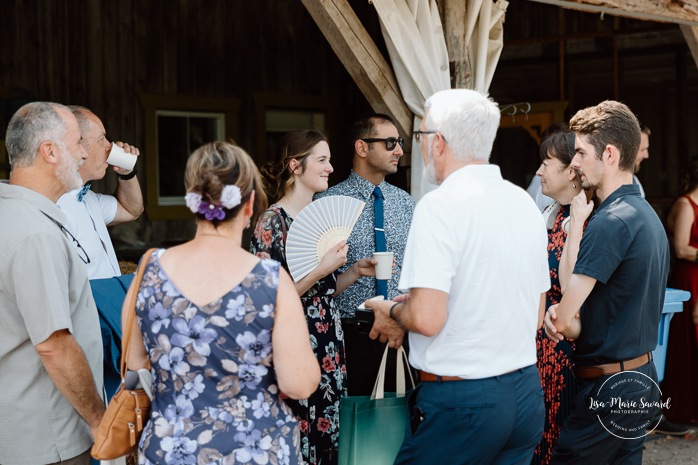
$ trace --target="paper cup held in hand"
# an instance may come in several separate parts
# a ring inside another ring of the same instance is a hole
[[[383,280],[388,280],[392,278],[393,252],[375,252],[372,258],[377,261],[375,268],[376,279]]]
[[[386,298],[382,295],[377,295],[379,296],[375,296],[367,300],[374,300],[381,301],[385,299]],[[362,310],[367,310],[367,308],[365,306],[365,301],[364,301],[356,308]]]
[[[120,147],[114,143],[112,143],[112,148],[107,159],[107,163],[129,171],[133,171],[137,160],[137,156],[130,153],[126,153],[123,148]]]

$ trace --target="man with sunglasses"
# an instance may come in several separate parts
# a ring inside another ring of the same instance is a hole
[[[83,262],[74,251],[71,237],[64,232],[65,215],[55,203],[62,194],[82,185],[78,168],[86,158],[78,122],[67,107],[56,103],[34,102],[21,107],[10,120],[6,134],[6,145],[12,170],[8,184],[0,184],[0,217],[4,218],[0,232],[0,384],[3,388],[0,398],[0,461],[3,465],[70,464],[91,464],[90,449],[105,406],[99,396],[102,391],[102,342],[97,312]]]
[[[105,177],[108,167],[107,160],[112,144],[107,138],[106,131],[102,122],[96,115],[86,108],[72,105],[70,108],[77,119],[83,136],[83,144],[87,153],[87,159],[80,168],[80,174],[85,185],[66,193],[58,200],[58,204],[65,213],[67,218],[66,227],[77,240],[73,244],[87,266],[89,279],[109,278],[121,275],[115,251],[106,227],[136,220],[144,210],[143,199],[139,182],[135,176],[136,172],[114,167],[119,181],[114,195],[107,195],[96,193],[90,189],[90,181],[100,180]],[[139,155],[139,150],[135,147],[119,142],[127,153]]]
[[[397,173],[399,161],[403,154],[403,141],[392,119],[385,114],[370,114],[355,121],[350,128],[349,139],[353,152],[352,170],[347,179],[328,189],[322,195],[344,195],[363,200],[366,204],[348,240],[349,248],[346,265],[338,271],[343,272],[361,258],[370,257],[376,251],[391,251],[395,259],[392,279],[382,283],[373,277],[362,277],[335,298],[342,317],[347,360],[348,389],[349,395],[370,395],[380,363],[385,344],[369,339],[366,331],[356,327],[355,309],[365,300],[378,295],[391,299],[400,293],[397,286],[404,254],[405,245],[415,203],[407,192],[385,181],[386,175]]]

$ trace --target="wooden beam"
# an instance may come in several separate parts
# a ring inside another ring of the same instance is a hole
[[[643,20],[681,24],[694,27],[698,26],[698,0],[531,0],[536,2],[549,4],[576,10],[595,13],[600,13]]]
[[[395,119],[398,131],[406,137],[411,137],[413,116],[402,98],[397,81],[391,67],[386,61],[346,0],[301,0],[338,57],[372,107],[374,111],[387,114]]]
[[[695,63],[698,67],[698,27],[692,27],[681,25],[680,28],[683,34]]]
[[[443,14],[445,39],[449,57],[449,62],[451,74],[451,88],[472,88],[472,71],[467,51],[466,24],[466,2],[463,0],[446,0],[441,4],[445,5]]]

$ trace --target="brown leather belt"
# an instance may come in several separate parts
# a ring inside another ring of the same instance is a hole
[[[573,371],[576,377],[583,379],[593,379],[608,375],[619,373],[623,371],[631,370],[645,365],[652,361],[652,356],[651,351],[636,358],[629,360],[592,366],[573,367]]]
[[[425,382],[436,382],[459,381],[463,381],[464,379],[459,377],[453,376],[439,376],[431,373],[418,370],[419,377],[420,381]]]

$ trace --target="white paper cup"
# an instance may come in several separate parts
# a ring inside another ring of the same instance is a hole
[[[120,147],[114,143],[112,143],[112,148],[107,159],[107,163],[129,171],[133,171],[137,160],[137,156],[130,153],[126,153],[123,148]]]
[[[385,280],[391,279],[392,275],[393,256],[393,252],[374,252],[373,257],[377,262],[375,269],[376,279]]]

